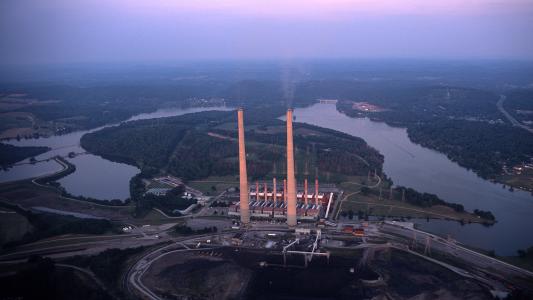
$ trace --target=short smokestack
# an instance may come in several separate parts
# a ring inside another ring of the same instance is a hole
[[[284,204],[287,204],[287,182],[285,178],[283,181],[283,200]]]
[[[296,193],[296,188],[294,170],[293,129],[292,121],[293,119],[293,113],[292,109],[288,109],[286,117],[287,137],[287,199],[288,203],[287,210],[287,224],[292,227],[297,225],[296,208],[297,204]]]
[[[268,193],[267,184],[265,180],[264,185],[264,200],[267,201],[268,199]]]
[[[272,188],[273,195],[274,207],[276,207],[277,201],[277,192],[276,179],[274,176],[273,181],[273,190]]]
[[[317,205],[319,204],[318,199],[319,188],[318,183],[318,178],[315,178],[315,204]]]
[[[256,183],[256,201],[259,201],[259,184],[257,180]]]
[[[308,204],[308,196],[307,198],[308,192],[308,181],[306,177],[304,180],[304,192],[303,194],[304,198],[304,202],[307,207]]]
[[[249,193],[247,177],[246,157],[245,146],[244,127],[243,114],[243,110],[241,107],[238,111],[238,126],[239,160],[239,167],[240,189],[240,214],[241,222],[247,225],[250,221],[249,202]]]

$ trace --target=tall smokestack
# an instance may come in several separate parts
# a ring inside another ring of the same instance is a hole
[[[238,111],[238,124],[239,162],[239,166],[240,174],[239,172],[240,184],[240,206],[241,222],[247,225],[250,221],[249,202],[249,194],[247,176],[246,158],[245,145],[243,113],[243,109],[241,107]]]
[[[287,199],[288,203],[287,212],[287,224],[290,226],[297,226],[296,209],[296,190],[294,170],[294,161],[293,138],[293,127],[292,125],[293,113],[292,109],[288,109],[286,117],[287,135]]]

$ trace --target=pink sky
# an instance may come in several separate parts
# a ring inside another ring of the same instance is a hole
[[[223,13],[231,13],[255,16],[276,16],[309,17],[325,16],[329,17],[348,16],[352,14],[381,15],[415,14],[419,15],[432,14],[442,15],[451,14],[482,14],[498,12],[518,12],[533,9],[533,0],[527,0],[392,0],[261,0],[193,0],[187,1],[165,0],[110,0],[117,5],[130,9],[134,8],[143,10],[154,9],[164,13],[169,13],[179,11],[211,11]]]
[[[0,0],[0,63],[22,62],[119,61],[229,58],[334,57],[481,58],[533,58],[533,0],[292,0],[45,0]]]

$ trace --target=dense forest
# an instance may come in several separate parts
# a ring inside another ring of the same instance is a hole
[[[306,64],[306,75],[281,68],[277,65],[263,64],[248,65],[236,64],[189,66],[181,68],[162,68],[156,72],[144,68],[131,75],[116,77],[113,72],[98,75],[82,85],[72,78],[64,79],[65,84],[26,84],[0,88],[1,94],[22,93],[37,103],[7,110],[11,112],[28,112],[40,120],[68,124],[77,128],[91,128],[105,124],[122,121],[136,114],[155,110],[162,107],[190,105],[192,99],[224,98],[226,104],[233,107],[244,106],[251,109],[246,116],[248,124],[264,125],[282,114],[288,104],[297,107],[311,104],[320,98],[339,99],[338,109],[351,116],[364,116],[396,126],[407,127],[413,141],[445,153],[453,160],[487,178],[499,175],[503,165],[522,161],[531,155],[526,149],[531,141],[517,141],[516,137],[522,134],[518,129],[504,126],[507,122],[495,106],[500,96],[492,87],[490,82],[502,86],[502,80],[520,80],[512,75],[520,66],[506,67],[495,65],[488,69],[455,67],[428,63],[390,64],[347,62],[342,66],[325,62]],[[137,165],[146,171],[156,172],[166,171],[185,178],[201,178],[214,174],[227,175],[235,172],[235,165],[231,158],[235,150],[230,141],[207,136],[201,127],[191,131],[189,124],[176,122],[152,124],[147,122],[134,129],[124,126],[106,132],[107,138],[116,142],[106,144],[107,149],[101,151],[95,140],[83,144],[92,152],[101,154],[111,159]],[[531,120],[531,89],[517,89],[509,92],[505,106],[517,119]],[[319,168],[328,172],[348,172],[346,165],[338,163],[339,153],[327,153],[316,148],[314,154]],[[277,161],[279,154],[259,148],[255,150],[258,158],[251,166],[252,176],[262,176],[273,166],[269,161]],[[383,111],[375,113],[364,113],[351,109],[354,101],[367,101],[382,107]],[[482,79],[465,75],[482,71],[487,75]],[[198,164],[183,163],[182,157],[189,157]],[[145,146],[131,148],[126,145],[135,143]],[[104,78],[108,83],[96,82],[94,78]],[[487,134],[492,130],[497,130],[497,137]],[[501,148],[516,148],[515,154]],[[125,131],[130,134],[127,139],[121,138]],[[462,134],[459,138],[454,131],[459,129]],[[204,160],[200,157],[210,157],[216,161]],[[434,76],[426,75],[430,68]],[[337,151],[336,146],[328,151]],[[132,133],[139,129],[143,133]]]
[[[187,180],[199,179],[213,176],[236,175],[238,171],[236,133],[236,112],[205,112],[163,119],[156,122],[150,120],[133,122],[91,133],[84,136],[81,141],[84,148],[93,153],[112,159],[135,164],[145,173],[168,173]],[[381,170],[383,158],[377,151],[367,145],[362,139],[333,131],[303,124],[295,124],[296,167],[298,176],[314,176],[317,171],[319,176],[328,176],[331,181],[340,181],[347,176],[360,175],[367,175],[368,171]],[[285,148],[286,138],[284,122],[276,119],[282,112],[261,113],[261,110],[246,110],[246,135],[249,177],[262,178],[284,174]]]
[[[156,82],[137,82],[133,85],[131,82],[104,84],[82,87],[75,85],[45,84],[41,85],[33,84],[24,85],[7,88],[0,86],[0,112],[19,113],[25,113],[31,115],[35,122],[34,127],[37,128],[39,124],[46,127],[61,127],[64,133],[75,130],[89,129],[108,124],[118,123],[140,113],[152,112],[161,108],[217,105],[222,102],[214,101],[212,105],[208,100],[213,99],[223,99],[227,106],[279,106],[284,104],[287,100],[283,90],[283,84],[279,79],[275,79],[227,81],[221,77],[215,81],[199,79],[174,82],[170,81]],[[296,99],[291,102],[295,106],[307,105],[317,99]],[[20,125],[6,123],[2,130],[19,127]],[[12,98],[8,95],[23,95]]]
[[[350,116],[366,116],[376,120],[384,121],[391,125],[404,126],[439,119],[457,119],[461,120],[502,122],[503,117],[498,110],[496,104],[500,95],[488,91],[459,87],[425,86],[404,86],[396,88],[384,88],[367,96],[363,94],[356,98],[341,98],[337,106],[340,111]],[[352,109],[353,101],[366,101],[383,107],[384,111],[368,113]]]
[[[454,120],[437,120],[433,122],[410,126],[407,131],[411,140],[424,146],[447,154],[450,159],[457,162],[462,166],[476,171],[481,177],[490,178],[501,173],[503,165],[511,166],[529,160],[533,155],[533,137],[528,137],[528,133],[522,129],[502,124],[486,124],[479,122],[474,122]]]
[[[352,108],[353,101],[340,101],[336,107],[342,112],[354,117],[360,117],[365,116],[377,121],[383,121],[393,126],[406,127],[410,139],[414,142],[446,154],[452,160],[457,162],[462,166],[474,171],[483,178],[494,178],[502,173],[504,165],[510,166],[529,161],[533,156],[533,135],[528,134],[525,130],[511,126],[497,108],[496,104],[499,98],[498,94],[492,92],[474,89],[453,87],[422,87],[410,89],[404,93],[392,95],[385,95],[381,98],[371,98],[372,102],[383,107],[384,111],[368,113],[357,111]],[[523,96],[528,94],[522,91],[512,93],[511,101],[515,106],[524,108],[532,106]]]
[[[513,117],[522,122],[527,122],[533,128],[533,88],[529,88],[527,89],[517,89],[507,94],[507,98],[503,105],[507,112],[511,114]]]
[[[39,120],[70,125],[68,129],[93,128],[104,124],[122,121],[138,113],[153,111],[159,108],[191,105],[194,99],[224,99],[228,106],[247,108],[247,124],[263,126],[283,114],[287,105],[296,107],[309,105],[321,98],[339,99],[338,109],[351,116],[364,116],[396,126],[407,127],[411,138],[416,142],[443,152],[462,165],[487,178],[499,175],[503,165],[516,163],[531,155],[525,150],[531,141],[516,141],[516,137],[524,133],[509,125],[495,106],[501,93],[506,92],[505,106],[518,120],[531,121],[531,88],[508,90],[509,81],[524,86],[530,73],[523,65],[502,65],[495,63],[482,66],[468,63],[453,65],[425,62],[366,62],[346,61],[342,64],[323,61],[303,64],[300,69],[265,63],[244,64],[230,63],[160,67],[156,69],[130,67],[136,71],[110,70],[100,73],[98,69],[80,73],[69,69],[68,76],[54,83],[30,83],[0,86],[0,95],[22,94],[33,103],[2,110],[3,112],[30,113]],[[202,128],[190,129],[186,123],[172,122],[153,126],[151,121],[138,126],[143,133],[129,135],[132,140],[120,138],[126,132],[135,131],[127,126],[105,132],[117,143],[107,143],[105,151],[99,151],[96,141],[84,143],[93,152],[102,154],[111,159],[137,165],[144,170],[153,172],[166,171],[186,178],[199,178],[215,174],[234,174],[231,141],[206,136]],[[251,166],[253,176],[263,176],[273,165],[268,161],[279,160],[275,151],[269,152],[259,147],[256,151],[258,159]],[[350,172],[336,160],[340,156],[315,149],[315,161],[323,164],[319,168],[329,172]],[[381,112],[367,113],[352,109],[352,104],[359,101],[368,101],[383,108]],[[184,164],[181,157],[190,157],[199,164]],[[143,144],[142,149],[126,147],[130,143]],[[497,138],[487,134],[494,128],[497,132]],[[517,148],[514,154],[501,148]],[[210,157],[217,161],[209,162],[199,157]],[[458,138],[453,130],[460,130],[462,136]],[[529,135],[521,138],[529,140]],[[215,143],[217,151],[212,150]]]
[[[23,160],[27,158],[33,157],[46,152],[51,149],[47,147],[23,147],[10,145],[8,144],[0,143],[0,165],[4,167],[11,165],[15,163]]]

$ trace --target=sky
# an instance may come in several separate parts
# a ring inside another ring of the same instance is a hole
[[[47,64],[64,63],[151,62],[234,59],[386,58],[449,59],[533,59],[533,0],[303,0],[62,0],[0,0],[0,64]]]

